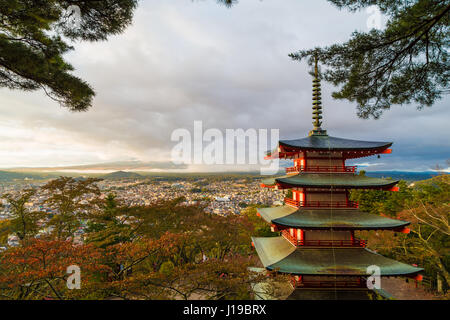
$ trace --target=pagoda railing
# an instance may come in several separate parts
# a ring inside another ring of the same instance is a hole
[[[324,208],[358,208],[359,204],[357,202],[351,201],[301,201],[286,197],[284,200],[285,204],[291,206],[295,207]]]
[[[282,230],[281,232],[283,237],[293,244],[295,246],[297,246],[297,239],[292,236],[288,230]]]
[[[294,237],[290,234],[289,230],[285,229],[286,230],[282,230],[282,236],[296,246],[315,247],[366,247],[368,241],[356,238],[352,240],[299,240]]]
[[[301,240],[297,241],[299,247],[300,246],[304,246],[333,247],[365,247],[367,242],[364,240],[359,239],[355,239],[353,240]]]
[[[296,280],[293,276],[291,279],[291,283],[294,288],[304,287],[311,288],[333,288],[335,287],[346,288],[350,287],[355,288],[366,288],[367,285],[365,280],[360,278],[353,280],[339,280],[325,281],[327,280],[321,281],[314,281]]]
[[[295,167],[290,167],[286,168],[286,173],[289,174],[304,172],[328,172],[347,173],[354,173],[356,170],[357,166],[311,166],[303,167],[293,166]]]
[[[299,207],[300,205],[300,201],[292,199],[293,198],[284,198],[284,202],[285,204],[290,206]]]

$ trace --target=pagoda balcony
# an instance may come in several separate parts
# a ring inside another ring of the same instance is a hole
[[[295,167],[290,167],[286,168],[286,174],[295,174],[303,172],[318,173],[355,173],[357,166],[313,166],[303,167],[293,166]]]
[[[351,201],[301,201],[286,197],[284,200],[285,204],[293,207],[300,208],[298,207],[313,208],[358,208],[359,204],[357,202]]]
[[[366,247],[368,241],[355,238],[352,240],[299,240],[294,237],[290,234],[289,230],[285,229],[286,230],[282,230],[282,236],[294,245],[296,246],[311,247]]]
[[[365,279],[358,278],[352,281],[350,280],[341,280],[325,281],[327,280],[321,281],[306,281],[302,279],[297,281],[293,276],[291,279],[291,283],[294,288],[332,288],[336,287],[343,288],[367,288],[367,285]]]

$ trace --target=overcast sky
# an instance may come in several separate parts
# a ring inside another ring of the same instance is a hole
[[[112,37],[106,42],[92,43],[74,43],[75,50],[65,57],[76,68],[76,73],[94,87],[97,93],[93,107],[86,113],[71,113],[46,97],[42,92],[27,93],[0,88],[0,167],[73,165],[123,160],[170,161],[170,150],[175,144],[169,140],[173,130],[179,128],[192,129],[194,120],[202,120],[205,128],[279,128],[282,139],[305,137],[311,128],[311,81],[306,64],[292,61],[287,55],[296,50],[346,41],[354,30],[367,31],[367,12],[352,13],[338,10],[325,0],[310,1],[292,0],[243,0],[231,9],[216,4],[214,0],[197,1],[183,0],[144,0],[135,12],[134,23],[123,34]],[[324,128],[333,136],[365,140],[394,141],[393,153],[378,159],[374,157],[360,159],[355,163],[368,164],[371,170],[427,170],[438,164],[445,166],[445,160],[450,158],[450,112],[448,96],[431,108],[417,112],[415,106],[394,106],[378,120],[363,120],[356,117],[356,104],[345,101],[336,101],[331,98],[332,86],[323,83]]]

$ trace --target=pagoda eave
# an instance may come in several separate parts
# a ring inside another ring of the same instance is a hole
[[[276,183],[278,189],[289,189],[297,187],[304,188],[315,188],[338,189],[367,189],[380,190],[389,191],[399,182],[398,180],[391,183],[383,185],[363,185],[329,184],[312,184],[292,183],[288,183],[280,181]]]
[[[264,208],[258,208],[258,215],[262,217],[266,222],[278,226],[280,230],[287,228],[297,228],[305,230],[340,230],[344,231],[349,230],[385,230],[400,231],[410,224],[410,222],[393,219],[364,212],[357,209],[340,209],[331,211],[328,209],[298,209],[288,206]]]
[[[376,231],[380,230],[389,231],[396,231],[403,230],[403,228],[395,227],[371,227],[363,226],[359,227],[355,226],[348,226],[337,224],[331,224],[328,226],[321,227],[319,226],[297,226],[293,228],[297,228],[304,230],[331,230],[331,229],[335,231]],[[294,227],[293,226],[276,222],[272,223],[280,228],[277,229],[281,230],[285,228],[292,228]],[[405,226],[409,225],[409,223],[406,223]]]
[[[310,135],[310,136],[303,138],[291,140],[280,140],[279,143],[280,151],[283,152],[321,151],[358,152],[367,152],[382,153],[394,143],[390,142],[366,141],[356,140],[334,137],[326,135]]]
[[[359,158],[368,157],[379,154],[387,153],[391,153],[391,149],[387,148],[381,148],[383,149],[369,150],[338,150],[340,149],[332,150],[327,150],[325,151],[339,152],[343,153],[341,157],[334,157],[337,159],[352,159]],[[319,149],[304,148],[300,149],[290,148],[289,151],[285,150],[265,156],[265,160],[282,159],[292,159],[296,158],[299,154],[303,153],[312,152],[321,152],[325,150]],[[333,156],[328,158],[333,159]]]
[[[288,175],[276,178],[263,179],[261,185],[262,187],[266,187],[279,189],[296,188],[294,187],[303,188],[313,188],[336,189],[373,189],[397,191],[392,189],[400,180],[390,180],[357,175],[334,173],[327,174],[305,173],[301,173],[294,175]]]
[[[266,269],[270,271],[275,271],[287,274],[297,275],[320,276],[368,276],[367,267],[374,265],[380,267],[380,276],[400,276],[413,277],[423,271],[423,269],[406,264],[384,257],[365,248],[303,248],[293,246],[289,241],[282,237],[274,237],[270,238],[252,238],[256,250],[261,261]]]

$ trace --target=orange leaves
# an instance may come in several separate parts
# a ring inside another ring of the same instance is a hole
[[[254,229],[253,222],[245,216],[221,217],[204,213],[201,206],[180,206],[175,202],[166,202],[147,207],[118,207],[114,202],[98,207],[96,203],[87,212],[76,200],[87,192],[95,199],[96,189],[88,183],[81,185],[74,181],[62,178],[46,186],[44,190],[50,199],[47,203],[59,210],[48,223],[54,227],[54,232],[44,238],[22,241],[22,247],[8,249],[0,254],[0,290],[8,290],[8,296],[24,299],[66,299],[81,298],[86,299],[116,296],[137,299],[187,298],[195,292],[202,294],[212,291],[218,293],[215,297],[235,297],[248,289],[248,248],[249,236]],[[67,266],[76,265],[81,268],[81,290],[68,290],[66,283],[68,277]],[[85,233],[88,244],[75,244],[68,240],[80,222],[80,217],[89,221]]]
[[[65,280],[67,277],[67,267],[74,265],[80,266],[82,283],[86,283],[91,279],[98,274],[103,274],[109,271],[109,267],[103,263],[103,254],[102,250],[90,245],[75,245],[71,242],[58,240],[48,241],[37,239],[32,239],[23,247],[13,248],[6,251],[0,255],[0,287],[5,285],[11,288],[29,287],[35,285],[39,285],[51,283],[54,291],[58,290],[62,292],[67,291]]]
[[[108,247],[105,254],[112,259],[116,263],[126,265],[133,264],[148,257],[156,256],[160,258],[170,256],[176,253],[179,249],[180,244],[188,241],[188,236],[184,234],[176,234],[167,232],[158,239],[142,239],[136,242],[130,243],[123,243]]]

